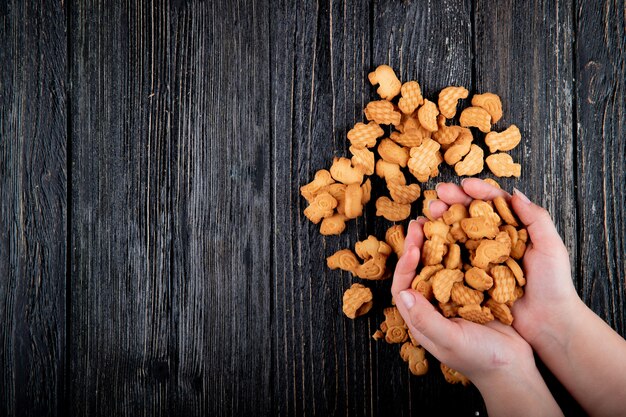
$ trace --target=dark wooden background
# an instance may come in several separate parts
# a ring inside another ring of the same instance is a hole
[[[389,282],[375,284],[377,307],[366,317],[352,322],[342,315],[340,298],[353,278],[326,269],[323,258],[373,233],[380,237],[389,224],[374,216],[373,206],[340,237],[323,238],[303,216],[304,202],[297,190],[336,155],[347,155],[346,131],[363,118],[361,110],[374,95],[366,74],[381,62],[394,66],[402,80],[417,79],[430,99],[445,85],[462,84],[473,92],[494,91],[503,97],[505,115],[498,128],[517,123],[525,139],[511,154],[524,165],[522,179],[502,182],[508,189],[515,185],[549,209],[570,251],[574,281],[583,300],[621,334],[625,336],[625,255],[626,60],[625,3],[614,0],[523,1],[519,0],[374,1],[166,0],[0,0],[0,416],[136,415],[432,415],[453,412],[460,416],[486,415],[477,389],[446,385],[434,361],[427,377],[411,377],[396,348],[370,339],[389,300]],[[545,372],[557,399],[570,416],[581,412],[560,385]],[[437,180],[456,180],[448,167]]]

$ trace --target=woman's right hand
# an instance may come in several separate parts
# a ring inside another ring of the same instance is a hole
[[[582,303],[576,292],[572,280],[568,252],[555,227],[548,212],[541,207],[529,201],[527,197],[517,190],[512,195],[479,179],[469,178],[462,181],[462,187],[449,183],[440,183],[437,188],[439,199],[431,202],[430,209],[433,216],[438,217],[452,204],[461,203],[467,206],[471,203],[472,199],[491,200],[499,196],[504,197],[511,205],[513,210],[528,232],[530,240],[523,258],[523,268],[527,280],[524,296],[513,305],[512,310],[515,318],[513,325],[520,335],[533,346],[537,342],[556,331],[560,333],[564,332],[572,321],[572,316]]]

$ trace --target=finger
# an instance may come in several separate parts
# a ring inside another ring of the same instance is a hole
[[[565,247],[547,210],[533,203],[523,194],[518,190],[514,188],[514,194],[511,201],[512,206],[515,212],[521,221],[526,227],[534,248],[540,252],[548,254],[553,253],[555,249],[559,250]]]
[[[417,246],[413,245],[407,248],[406,247],[404,254],[399,259],[395,269],[392,286],[392,294],[395,300],[397,293],[410,287],[413,280],[416,274],[416,270],[420,257],[420,250]]]
[[[444,201],[440,200],[432,200],[429,204],[429,210],[431,214],[432,218],[436,219],[441,218],[443,214],[450,207]]]
[[[445,349],[457,344],[459,333],[458,325],[443,317],[439,312],[435,310],[434,306],[419,293],[411,289],[400,292],[398,296],[395,300],[397,305],[401,305],[408,313],[408,321],[417,331],[423,335],[435,345]]]
[[[411,324],[409,311],[402,302],[396,302],[396,305],[408,328],[408,330],[413,337],[417,343],[423,347],[433,355],[436,348],[435,344],[422,333],[419,331]]]
[[[417,246],[418,248],[422,248],[424,236],[423,231],[423,225],[426,223],[427,219],[421,216],[416,220],[412,220],[409,224],[405,241],[404,249],[405,251],[411,246]]]
[[[457,203],[467,206],[471,203],[472,199],[464,192],[462,188],[455,184],[451,183],[439,183],[436,187],[438,198],[450,205]]]
[[[511,199],[511,195],[505,191],[494,186],[478,178],[467,178],[462,181],[462,186],[465,193],[472,198],[483,200],[492,200],[498,197],[504,197],[507,201]]]

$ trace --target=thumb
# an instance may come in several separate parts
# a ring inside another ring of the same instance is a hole
[[[391,290],[394,300],[399,292],[410,287],[413,280],[416,274],[416,269],[420,259],[420,251],[418,247],[412,244],[410,247],[406,248],[404,254],[399,259],[394,272],[393,281]]]
[[[533,203],[522,193],[515,188],[512,196],[511,203],[515,212],[521,221],[526,227],[534,248],[541,252],[549,254],[558,248],[564,248],[564,245],[547,210]]]
[[[396,303],[401,305],[404,310],[408,312],[408,319],[407,324],[426,337],[434,346],[429,347],[425,346],[431,353],[435,353],[430,349],[445,349],[458,344],[457,337],[459,334],[457,324],[443,317],[439,312],[435,310],[434,306],[419,293],[411,289],[400,292],[398,299]]]

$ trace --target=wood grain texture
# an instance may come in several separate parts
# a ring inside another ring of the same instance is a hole
[[[472,68],[472,51],[471,2],[460,0],[437,2],[428,1],[398,2],[392,0],[376,2],[373,15],[372,70],[377,65],[385,63],[393,67],[402,81],[415,80],[419,82],[425,98],[437,102],[438,92],[448,85],[461,85],[473,91]],[[410,374],[405,363],[399,358],[398,347],[379,343],[375,352],[378,365],[375,369],[374,377],[378,391],[375,404],[375,415],[425,415],[486,413],[483,400],[474,386],[467,388],[446,383],[440,370],[438,361],[429,355],[429,373],[422,377],[415,377]],[[433,189],[438,182],[459,182],[453,168],[443,163],[441,167],[439,176],[421,185],[422,190]],[[373,219],[379,226],[367,230],[382,239],[391,223],[379,217],[375,219],[375,208],[367,212],[368,219]],[[413,211],[411,219],[421,214],[421,198]],[[374,317],[375,326],[385,319],[379,310]],[[384,299],[383,303],[385,307],[390,305],[390,299]],[[406,173],[406,177],[416,182],[410,173]],[[389,291],[391,283],[386,283],[385,290]],[[386,188],[381,181],[380,188]],[[460,106],[466,105],[464,100]],[[406,230],[407,222],[403,222]]]
[[[257,2],[137,2],[112,5],[108,1],[76,2],[71,2],[71,27],[73,175],[72,189],[73,267],[71,362],[72,415],[248,415],[269,413],[270,370],[270,231],[268,35],[268,7]]]
[[[319,226],[311,224],[302,214],[307,203],[299,196],[299,187],[309,181],[317,169],[328,168],[333,157],[347,155],[346,132],[358,121],[362,120],[362,110],[369,97],[366,76],[370,66],[370,43],[369,32],[370,6],[369,2],[353,1],[298,4],[290,1],[273,2],[271,21],[271,50],[273,171],[274,253],[273,289],[274,323],[272,335],[275,412],[280,415],[371,415],[373,411],[372,372],[372,346],[368,338],[373,331],[373,324],[368,319],[357,321],[344,320],[340,302],[344,290],[350,286],[351,278],[328,270],[323,259],[338,249],[355,243],[358,225],[352,221],[344,235],[338,237],[323,238],[319,233]]]
[[[522,164],[522,176],[518,179],[503,179],[497,180],[508,190],[517,187],[532,200],[546,208],[550,213],[570,253],[572,266],[577,264],[577,235],[575,186],[576,172],[574,153],[575,145],[573,131],[573,71],[572,64],[573,23],[571,1],[537,1],[530,8],[526,2],[511,0],[496,3],[478,0],[475,5],[475,18],[476,92],[494,92],[502,97],[504,117],[495,125],[495,130],[503,130],[512,124],[517,125],[522,133],[522,140],[519,146],[510,152],[514,160]]]
[[[626,11],[620,2],[485,0],[371,0],[263,1],[139,0],[123,2],[73,0],[38,2],[0,1],[0,359],[0,416],[19,415],[219,415],[487,415],[478,390],[446,384],[433,357],[430,372],[424,378],[411,376],[396,347],[370,339],[390,302],[390,282],[365,283],[375,292],[375,307],[366,317],[349,321],[341,311],[341,295],[357,279],[326,267],[325,257],[373,234],[381,239],[391,223],[375,216],[374,202],[385,187],[379,178],[371,178],[378,188],[363,217],[351,222],[342,236],[325,237],[302,215],[306,204],[298,189],[337,156],[349,156],[346,132],[364,117],[362,109],[376,94],[366,75],[380,63],[392,65],[402,80],[419,80],[426,97],[434,101],[441,87],[463,84],[471,93],[493,91],[503,98],[504,117],[496,129],[518,124],[525,140],[510,154],[524,166],[521,180],[499,180],[506,189],[517,186],[550,211],[570,251],[575,283],[585,302],[622,335],[626,335],[624,198],[626,143],[625,137]],[[544,367],[540,369],[567,416],[583,412]],[[441,175],[421,188],[433,188],[438,181],[459,181],[451,168],[442,165]]]
[[[281,44],[272,50],[273,66],[272,134],[274,139],[275,217],[275,284],[274,299],[276,323],[275,341],[276,371],[275,389],[280,414],[291,415],[297,414],[381,415],[390,412],[403,416],[420,411],[431,412],[440,405],[442,397],[453,392],[467,399],[473,410],[484,409],[478,393],[448,386],[436,369],[426,378],[410,378],[406,364],[399,358],[398,347],[374,342],[370,337],[383,319],[382,309],[390,304],[389,282],[371,284],[377,300],[375,309],[365,318],[354,321],[346,319],[341,312],[341,296],[353,281],[352,276],[326,269],[324,258],[372,234],[382,238],[389,223],[375,216],[372,202],[364,219],[350,222],[343,236],[325,238],[319,235],[319,226],[312,225],[301,214],[307,203],[298,195],[297,188],[310,180],[316,170],[329,167],[333,156],[348,156],[346,133],[356,122],[365,120],[361,109],[376,95],[367,80],[367,73],[380,63],[390,63],[403,79],[416,79],[429,86],[426,91],[430,98],[439,89],[453,82],[467,84],[471,82],[471,38],[468,2],[449,2],[441,8],[418,2],[409,3],[383,2],[368,5],[361,2],[321,3],[311,8],[282,3],[276,8],[272,25],[272,45]],[[427,28],[451,26],[448,39],[438,38]]]
[[[476,93],[494,92],[502,98],[504,116],[494,127],[498,132],[515,123],[523,134],[521,144],[510,152],[514,160],[522,164],[522,176],[518,179],[497,179],[508,190],[517,187],[535,202],[548,210],[569,251],[574,283],[580,288],[581,277],[576,276],[578,242],[578,229],[576,205],[576,170],[574,124],[573,60],[574,54],[572,48],[574,33],[571,1],[537,1],[530,8],[527,2],[514,0],[494,2],[477,0],[474,9]],[[550,372],[537,360],[542,375],[566,415],[584,415],[579,406]]]
[[[600,1],[591,3],[576,1],[576,50],[575,73],[576,82],[577,146],[576,151],[578,186],[579,257],[578,272],[581,278],[580,294],[584,301],[612,327],[622,335],[626,337],[626,305],[625,296],[626,264],[624,257],[626,250],[625,195],[626,169],[626,3],[617,1]]]
[[[59,2],[49,3],[13,1],[0,3],[0,330],[0,415],[47,416],[62,415],[64,404],[66,307],[65,303],[66,279],[67,164],[66,153],[66,48],[64,11]]]

